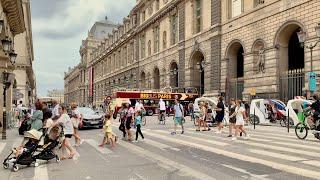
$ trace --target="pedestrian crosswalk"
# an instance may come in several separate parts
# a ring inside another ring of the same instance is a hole
[[[251,138],[247,140],[240,138],[234,141],[227,137],[228,134],[226,128],[222,134],[217,134],[212,131],[200,132],[195,131],[195,128],[189,128],[187,127],[184,134],[170,135],[171,129],[143,129],[143,133],[145,137],[145,141],[136,143],[120,140],[114,150],[107,147],[102,148],[98,146],[101,136],[85,138],[85,142],[82,146],[96,150],[92,152],[103,155],[107,160],[110,155],[114,155],[124,156],[128,153],[120,154],[119,148],[125,149],[130,153],[153,162],[163,169],[170,171],[176,170],[178,175],[182,177],[190,177],[193,179],[217,179],[214,174],[197,167],[197,163],[208,163],[212,161],[209,157],[223,157],[231,159],[236,163],[225,163],[222,158],[214,159],[214,164],[221,166],[230,170],[245,175],[242,177],[247,177],[255,179],[273,179],[267,171],[264,173],[255,173],[247,169],[247,166],[242,166],[238,164],[251,164],[253,167],[258,165],[292,175],[292,177],[300,177],[316,179],[320,176],[320,172],[318,169],[320,166],[320,152],[318,147],[320,143],[316,139],[298,140],[292,130],[289,134],[284,131],[277,133],[278,128],[269,128],[265,127],[258,130],[248,129]],[[45,164],[35,169],[35,173],[34,180],[40,179],[43,180],[49,179],[47,165]],[[191,165],[182,160],[181,154],[192,157],[198,158],[200,162],[195,162]],[[4,153],[6,143],[0,141],[0,154]]]

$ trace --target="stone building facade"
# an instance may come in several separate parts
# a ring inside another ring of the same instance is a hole
[[[0,122],[2,125],[1,132],[2,130],[2,138],[4,139],[6,138],[6,134],[3,128],[4,116],[3,117],[4,112],[8,113],[12,111],[12,107],[14,76],[13,72],[15,68],[14,60],[17,54],[15,52],[18,48],[20,46],[14,43],[15,37],[20,34],[26,31],[26,26],[24,16],[31,12],[25,12],[23,6],[23,0],[0,0],[0,15],[1,13],[0,22],[0,38],[1,42],[0,49]]]
[[[297,32],[301,30],[307,32],[306,44],[318,41],[314,28],[320,20],[319,2],[315,0],[169,0],[139,0],[135,6],[121,24],[99,44],[91,51],[89,63],[82,67],[89,73],[84,76],[88,78],[85,94],[88,96],[86,104],[92,103],[97,105],[102,103],[104,96],[120,88],[134,88],[142,90],[147,89],[156,91],[168,87],[177,88],[196,87],[199,93],[216,95],[221,94],[238,98],[248,99],[252,93],[262,97],[272,97],[286,99],[290,98],[294,95],[302,95],[304,90],[308,89],[308,80],[306,72],[310,71],[310,59],[309,50],[301,47],[297,38]],[[315,71],[319,71],[317,64],[319,63],[319,47],[315,47],[313,56]]]

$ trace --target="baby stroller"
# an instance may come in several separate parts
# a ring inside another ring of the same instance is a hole
[[[32,163],[36,167],[39,165],[36,161],[37,159],[42,160],[47,160],[47,161],[55,158],[57,162],[60,162],[60,158],[58,156],[53,153],[53,149],[58,146],[60,142],[58,140],[60,136],[59,135],[63,132],[62,127],[58,126],[52,128],[49,134],[50,135],[46,135],[46,130],[42,129],[44,131],[42,132],[38,131],[34,129],[25,132],[24,137],[24,138],[28,140],[28,141],[24,146],[20,155],[15,156],[16,152],[17,154],[18,149],[13,149],[12,151],[4,161],[2,166],[6,169],[10,168],[9,167],[9,163],[12,163],[13,171],[16,172],[20,169],[18,165],[30,166]],[[51,131],[55,131],[56,134],[57,127],[60,130],[58,136],[51,135]],[[43,145],[39,145],[42,140],[46,143]],[[50,138],[53,137],[55,138]]]

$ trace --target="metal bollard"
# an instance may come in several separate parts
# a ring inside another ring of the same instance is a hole
[[[256,118],[255,113],[255,107],[254,110],[254,114],[253,118],[254,124],[254,130],[255,128],[256,123],[255,116]]]
[[[3,130],[2,133],[2,140],[6,140],[6,128],[7,130],[6,126],[7,127],[6,112],[3,112],[3,122],[2,126]]]
[[[289,133],[290,123],[290,111],[288,109],[288,115],[287,128],[288,133]]]

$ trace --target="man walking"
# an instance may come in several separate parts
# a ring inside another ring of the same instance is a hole
[[[182,130],[181,134],[185,133],[184,132],[184,129],[183,122],[182,122],[184,117],[184,113],[183,106],[179,103],[177,99],[175,100],[174,111],[174,131],[170,134],[175,135],[176,135],[177,125],[181,125]]]
[[[53,100],[53,107],[54,107],[52,111],[52,120],[58,120],[56,119],[60,118],[59,108],[60,106],[56,100]]]

